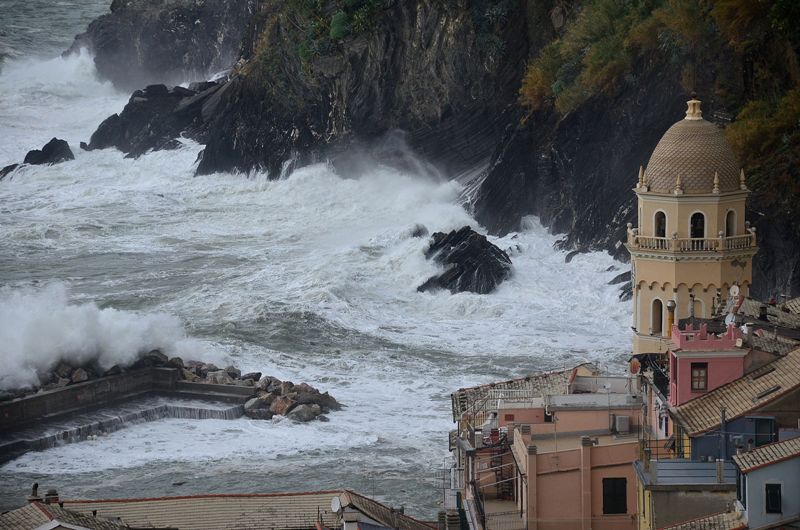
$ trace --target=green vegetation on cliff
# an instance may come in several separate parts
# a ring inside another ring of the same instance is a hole
[[[800,72],[797,59],[800,52],[800,2],[791,0],[587,0],[574,7],[568,22],[560,35],[541,50],[528,66],[520,92],[520,102],[532,112],[552,109],[563,116],[595,97],[613,98],[647,74],[658,69],[675,73],[688,93],[696,89],[706,98],[715,99],[716,108],[737,116],[726,133],[742,163],[747,169],[757,208],[800,212]]]

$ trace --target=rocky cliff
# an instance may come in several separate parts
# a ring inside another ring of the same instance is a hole
[[[253,0],[112,0],[109,14],[101,16],[90,24],[85,33],[78,35],[67,53],[73,53],[84,47],[93,53],[98,72],[119,87],[130,91],[155,83],[177,83],[198,78],[205,79],[209,74],[231,68],[240,55],[242,41],[256,11],[258,2]]]
[[[447,175],[454,177],[474,168],[486,168],[473,183],[468,200],[478,220],[494,234],[517,230],[524,215],[536,215],[555,232],[564,234],[563,248],[608,250],[621,259],[627,258],[620,244],[626,222],[634,218],[632,187],[638,171],[665,130],[682,116],[689,89],[696,89],[704,101],[704,112],[723,126],[746,111],[753,100],[766,93],[783,94],[795,81],[784,63],[761,64],[756,53],[791,58],[794,48],[774,43],[775,20],[792,19],[787,13],[747,14],[766,23],[744,49],[734,41],[736,18],[693,0],[637,2],[547,0],[420,0],[238,1],[215,3],[193,0],[115,0],[111,14],[95,22],[76,42],[95,49],[99,71],[124,86],[140,78],[161,82],[227,64],[233,67],[230,80],[214,91],[213,105],[203,103],[202,126],[183,131],[206,142],[198,172],[266,169],[274,179],[296,165],[324,158],[344,164],[347,150],[401,129],[411,147]],[[793,217],[800,206],[784,198],[799,195],[788,192],[772,197],[764,161],[748,155],[746,142],[738,146],[744,163],[756,166],[750,217],[759,229],[761,249],[756,263],[755,294],[800,293],[800,231]],[[769,149],[789,151],[781,174],[784,182],[797,182],[794,134]],[[118,67],[128,61],[132,66],[129,74]],[[770,132],[776,138],[788,137],[786,131]],[[760,37],[763,50],[751,46]]]

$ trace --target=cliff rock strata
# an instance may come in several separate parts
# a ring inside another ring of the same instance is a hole
[[[113,0],[109,13],[94,20],[83,34],[78,35],[67,53],[73,53],[85,48],[93,53],[98,73],[122,89],[133,90],[149,84],[161,83],[174,84],[199,78],[204,79],[211,73],[230,68],[238,59],[242,40],[259,2],[254,0]]]

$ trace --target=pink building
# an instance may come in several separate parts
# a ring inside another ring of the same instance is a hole
[[[673,325],[671,339],[673,345],[669,350],[669,405],[678,406],[740,377],[745,373],[746,359],[749,350],[742,347],[742,333],[733,325],[729,325],[725,333],[720,336],[707,332],[707,324],[703,323],[696,329],[690,323],[681,331],[677,325]]]
[[[464,507],[470,527],[485,530],[562,530],[610,530],[635,529],[637,508],[633,462],[638,458],[638,435],[641,425],[642,397],[636,377],[601,374],[593,365],[582,365],[573,369],[542,374],[460,390],[453,394],[453,411],[458,427],[451,435],[451,445],[456,461],[452,473],[452,506],[445,500],[445,508]]]

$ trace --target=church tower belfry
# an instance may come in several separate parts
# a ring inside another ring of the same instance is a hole
[[[702,118],[701,102],[693,97],[688,103],[686,117],[669,128],[654,150],[646,168],[640,168],[636,186],[638,227],[628,226],[626,247],[631,255],[633,298],[634,353],[653,353],[666,351],[672,323],[686,317],[710,318],[727,299],[730,286],[737,285],[746,296],[752,279],[752,257],[757,251],[755,231],[745,219],[745,206],[749,191],[746,186],[744,173],[719,128]]]

